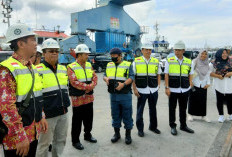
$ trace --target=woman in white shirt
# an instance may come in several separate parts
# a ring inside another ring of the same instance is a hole
[[[231,120],[232,120],[232,75],[232,64],[228,56],[228,53],[226,49],[220,49],[216,52],[215,56],[216,58],[214,62],[210,63],[210,70],[212,71],[210,75],[211,76],[214,78],[214,87],[216,92],[217,104],[217,108],[219,113],[219,117],[218,121],[220,122],[224,122],[225,120],[223,109],[223,106],[224,102],[226,103],[228,111],[229,116],[228,119]]]
[[[207,89],[210,85],[210,73],[209,68],[208,55],[207,51],[204,51],[200,53],[197,58],[192,61],[192,67],[194,67],[193,81],[192,81],[194,86],[190,92],[189,102],[188,107],[188,112],[189,114],[188,119],[189,121],[193,121],[193,116],[200,116],[202,120],[207,121],[205,122],[210,122],[210,120],[206,117],[207,95]]]

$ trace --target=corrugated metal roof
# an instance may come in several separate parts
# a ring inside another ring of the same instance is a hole
[[[103,5],[101,4],[106,5],[110,2],[115,3],[115,4],[123,6],[132,4],[142,2],[149,1],[151,0],[99,0],[99,4],[101,5]]]
[[[42,31],[34,31],[38,36],[43,37],[59,38],[66,38],[69,36],[65,34],[66,33],[60,32],[58,34],[58,31],[54,32]]]
[[[141,2],[150,1],[148,0],[112,0],[110,1],[119,5],[123,5],[122,6],[138,3]]]

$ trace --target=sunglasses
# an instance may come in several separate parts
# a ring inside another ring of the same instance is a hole
[[[50,50],[47,52],[51,53],[56,52],[54,53],[59,53],[59,51],[57,50]]]

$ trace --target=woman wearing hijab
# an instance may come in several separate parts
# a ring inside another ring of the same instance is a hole
[[[222,123],[223,121],[224,123],[225,119],[223,109],[223,103],[225,102],[227,106],[228,112],[229,115],[228,120],[232,120],[232,75],[232,68],[231,63],[229,58],[228,53],[226,49],[220,49],[216,52],[215,57],[216,58],[214,62],[210,63],[210,70],[212,71],[210,75],[211,76],[215,79],[213,79],[214,83],[214,87],[216,91],[217,107],[219,113],[219,117],[218,121]]]
[[[193,84],[194,86],[190,92],[189,102],[188,107],[188,112],[189,114],[188,119],[189,121],[193,121],[193,116],[200,116],[202,120],[207,121],[205,122],[210,122],[210,120],[206,117],[207,93],[207,89],[210,85],[210,73],[209,68],[208,55],[207,51],[202,51],[204,52],[199,53],[197,57],[197,58],[192,61],[192,67],[194,67],[193,82]]]

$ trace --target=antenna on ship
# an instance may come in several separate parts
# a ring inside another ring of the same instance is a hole
[[[156,35],[156,39],[154,40],[159,41],[159,36],[158,32],[159,28],[158,27],[159,25],[156,20],[156,23],[153,28],[155,28],[153,29],[157,32],[155,33]]]
[[[36,15],[35,19],[36,21],[35,20],[36,24],[36,31],[37,29],[37,4],[36,0],[35,1],[35,17]]]
[[[7,23],[9,28],[10,24],[10,20],[11,16],[10,14],[13,10],[10,5],[12,1],[13,0],[4,0],[6,1],[2,0],[1,4],[4,10],[5,8],[5,11],[2,11],[2,13],[5,19],[3,19],[3,23]]]

